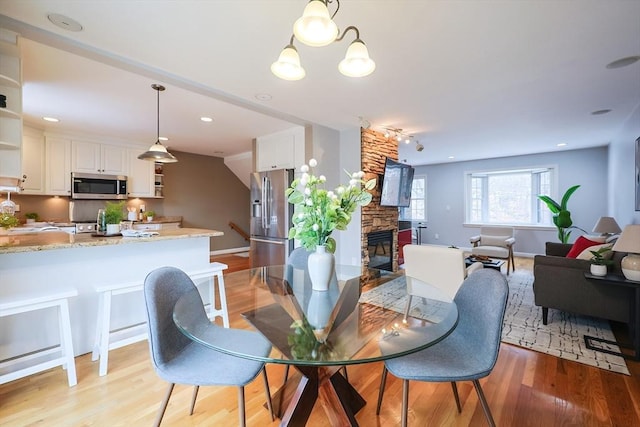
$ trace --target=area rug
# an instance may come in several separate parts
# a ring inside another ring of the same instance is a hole
[[[525,271],[516,271],[507,277],[509,286],[509,297],[505,315],[502,336],[502,342],[514,345],[615,372],[630,375],[624,359],[620,357],[587,349],[583,338],[584,334],[609,340],[616,340],[607,322],[586,316],[581,316],[550,309],[548,325],[543,325],[541,308],[534,305],[533,287],[533,275]],[[403,313],[406,305],[406,283],[404,277],[391,281],[363,294],[360,301]],[[410,315],[424,319],[432,319],[438,316],[438,304],[431,301],[424,305],[421,298],[413,298]],[[619,351],[618,346],[605,346],[614,351]]]

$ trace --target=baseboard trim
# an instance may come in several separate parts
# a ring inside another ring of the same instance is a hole
[[[214,251],[210,251],[210,256],[211,256],[236,253],[241,252],[245,252],[249,251],[250,247],[238,247],[240,248],[235,248],[223,249]]]

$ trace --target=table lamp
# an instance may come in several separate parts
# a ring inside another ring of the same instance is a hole
[[[619,226],[613,217],[603,217],[605,216],[599,218],[592,231],[596,233],[599,233],[604,236],[608,236],[613,234],[617,234],[621,232],[621,230]]]
[[[640,281],[640,224],[626,225],[612,249],[613,251],[624,252],[628,252],[628,255],[621,260],[621,267],[624,275],[627,280]]]

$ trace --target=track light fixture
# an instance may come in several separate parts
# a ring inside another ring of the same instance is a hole
[[[289,43],[282,51],[277,61],[271,65],[271,70],[276,76],[285,80],[299,80],[305,77],[306,73],[301,65],[299,55],[293,43],[295,39],[306,45],[317,47],[329,45],[333,42],[341,41],[350,30],[355,31],[355,38],[348,48],[344,59],[339,63],[338,68],[343,75],[351,77],[363,77],[372,73],[375,69],[375,62],[370,59],[367,47],[361,39],[358,28],[354,26],[349,26],[341,33],[333,20],[340,7],[340,0],[310,0],[305,8],[302,16],[294,23],[292,36]],[[333,14],[329,16],[328,4],[336,2],[336,9]]]
[[[388,139],[393,137],[398,142],[404,141],[405,144],[409,144],[414,136],[410,135],[405,132],[401,128],[385,127],[384,137]]]
[[[424,145],[422,144],[418,141],[416,141],[416,151],[421,152],[424,150]]]
[[[159,113],[159,96],[160,92],[165,90],[164,86],[157,84],[152,84],[151,87],[157,91],[157,140],[147,151],[139,155],[137,159],[147,160],[162,163],[174,163],[178,161],[177,158],[167,151],[166,147],[160,143],[159,122],[160,124]]]

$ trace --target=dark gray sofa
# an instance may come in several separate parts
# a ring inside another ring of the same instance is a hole
[[[629,319],[629,303],[632,298],[631,289],[623,287],[586,279],[583,274],[590,271],[590,261],[565,257],[573,245],[551,242],[546,242],[545,255],[535,255],[534,260],[534,279],[533,288],[536,305],[542,307],[543,313],[543,324],[547,324],[549,307],[563,311],[627,323]],[[609,273],[622,274],[620,267],[621,260],[627,253],[614,252],[613,259],[613,265],[609,266]]]

